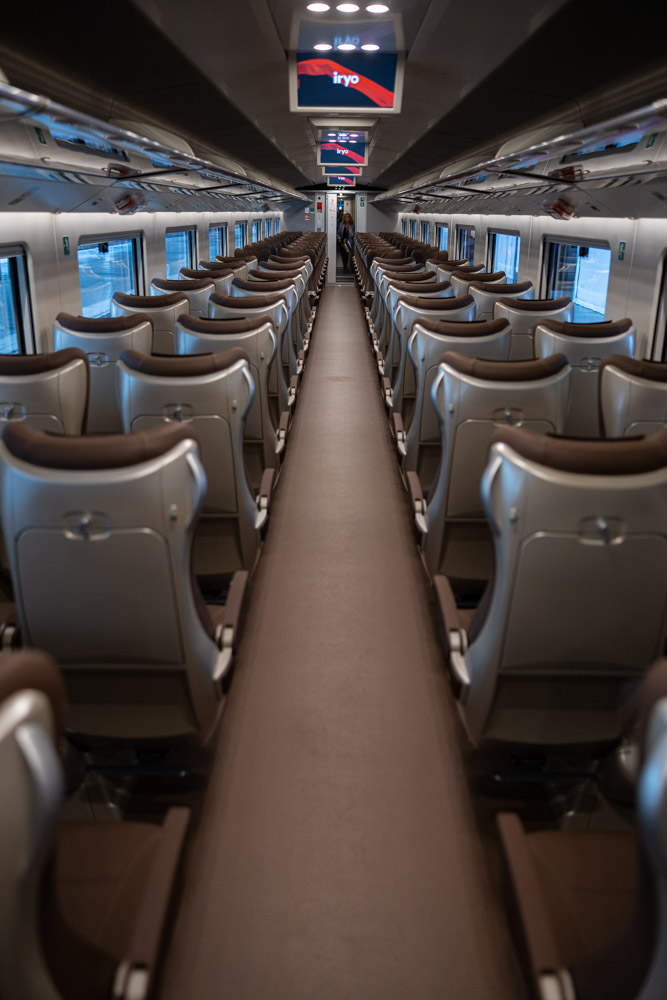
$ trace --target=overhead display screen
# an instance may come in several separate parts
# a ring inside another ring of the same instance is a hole
[[[295,111],[320,112],[371,111],[379,113],[396,113],[400,111],[404,56],[397,42],[397,23],[392,16],[384,19],[354,21],[341,25],[340,20],[304,19],[299,23],[295,49],[290,52],[290,110]]]
[[[379,53],[351,52],[341,53],[333,58],[314,57],[313,52],[297,52],[297,71],[298,109],[305,109],[394,109],[398,57],[396,53]]]
[[[327,186],[330,187],[347,186],[356,187],[356,179],[351,177],[342,176],[342,175],[340,176],[331,176],[327,177]]]
[[[327,166],[323,167],[323,176],[335,176],[339,175],[346,176],[360,176],[362,173],[362,168],[354,165],[344,165],[338,164],[334,166]]]
[[[346,132],[323,133],[318,149],[318,164],[322,166],[351,166],[362,167],[366,165],[368,161],[365,133],[359,132],[352,133]]]

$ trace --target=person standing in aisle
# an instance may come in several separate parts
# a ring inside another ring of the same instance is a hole
[[[337,235],[337,239],[341,254],[343,267],[343,273],[348,273],[350,269],[351,256],[352,252],[354,232],[354,226],[352,217],[349,213],[345,213],[338,227]]]

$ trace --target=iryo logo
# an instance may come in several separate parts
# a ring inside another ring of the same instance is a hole
[[[334,71],[332,80],[333,84],[341,84],[347,87],[351,84],[358,84],[360,79],[357,74],[341,74],[335,71]]]

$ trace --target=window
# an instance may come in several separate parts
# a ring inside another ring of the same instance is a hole
[[[573,316],[574,322],[598,322],[604,319],[611,261],[611,249],[580,243],[569,243],[552,240],[546,240],[546,262],[547,298],[566,296],[571,297],[574,307]]]
[[[520,236],[511,234],[492,232],[489,235],[489,257],[487,265],[490,271],[505,271],[508,283],[517,283],[519,270]]]
[[[437,243],[439,251],[448,251],[448,225],[438,225],[436,230],[437,234]]]
[[[662,269],[662,274],[660,284],[660,289],[658,303],[658,309],[654,328],[652,348],[650,358],[658,361],[667,362],[667,257],[664,253],[661,261]]]
[[[410,235],[412,239],[417,239],[417,220],[410,220]]]
[[[261,223],[258,219],[252,222],[252,242],[254,243],[258,242],[261,238]]]
[[[280,230],[280,222],[279,218],[275,218],[274,221],[274,234],[278,234]]]
[[[426,243],[430,243],[430,222],[421,222],[421,242]]]
[[[403,235],[407,235],[407,220],[404,218],[401,223],[401,231]]]
[[[209,227],[209,246],[210,260],[214,260],[216,256],[226,256],[228,244],[227,225],[220,225]]]
[[[143,290],[140,284],[139,247],[140,238],[138,235],[130,238],[109,240],[79,244],[77,252],[83,316],[96,318],[109,316],[111,311],[111,300],[116,290],[129,294],[140,294]]]
[[[31,318],[25,253],[19,248],[0,248],[0,354],[23,354],[26,349],[26,335],[31,333]]]
[[[265,238],[267,238],[271,236],[271,220],[266,218],[264,228]]]
[[[243,222],[241,223],[236,223],[234,228],[235,238],[235,244],[234,242],[235,249],[241,249],[246,245],[247,239],[247,222]]]
[[[472,265],[474,258],[474,253],[475,231],[474,227],[460,226],[456,228],[457,236],[457,257],[461,259],[466,258]]]
[[[180,270],[184,268],[192,268],[196,250],[196,234],[194,229],[166,232],[165,237],[166,267],[166,277],[170,280],[178,279]]]

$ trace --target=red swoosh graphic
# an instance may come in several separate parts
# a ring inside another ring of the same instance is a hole
[[[324,150],[338,150],[342,155],[347,157],[359,164],[363,166],[365,162],[365,158],[359,154],[342,146],[337,143],[332,142],[330,143],[322,143],[320,147]]]
[[[393,92],[381,86],[373,80],[355,73],[359,78],[359,82],[347,84],[353,89],[362,93],[370,99],[377,107],[393,107],[394,101],[394,96]],[[333,79],[334,72],[340,73],[347,76],[352,75],[352,71],[342,65],[329,59],[316,59],[304,60],[297,63],[297,75],[329,76]]]

